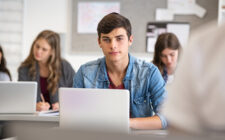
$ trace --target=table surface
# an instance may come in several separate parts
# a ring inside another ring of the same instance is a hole
[[[0,114],[0,121],[40,121],[55,122],[59,122],[59,116],[40,116],[37,114]]]
[[[59,116],[40,116],[36,114],[0,114],[0,121],[15,121],[36,122],[40,122],[59,123]],[[140,135],[159,135],[164,136],[168,135],[168,131],[166,130],[131,130],[131,134]]]

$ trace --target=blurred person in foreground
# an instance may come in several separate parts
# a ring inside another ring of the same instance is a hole
[[[182,132],[196,134],[210,135],[216,133],[225,134],[225,113],[224,109],[225,105],[225,76],[223,75],[225,67],[225,38],[225,25],[218,27],[214,24],[196,31],[197,34],[193,35],[187,48],[184,52],[180,65],[177,72],[176,78],[173,84],[169,87],[168,92],[169,96],[162,109],[162,114],[164,114],[168,121],[170,130],[177,130],[175,132]]]

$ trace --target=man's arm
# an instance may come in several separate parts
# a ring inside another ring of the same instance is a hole
[[[159,129],[166,128],[167,126],[166,118],[159,113],[160,107],[163,103],[166,96],[165,85],[165,83],[161,75],[161,74],[157,68],[158,67],[153,66],[150,75],[149,82],[150,84],[148,89],[151,94],[150,99],[151,97],[151,104],[155,114],[154,116],[145,117],[141,118],[131,118],[130,121],[130,127],[136,129]]]
[[[162,124],[159,116],[156,115],[151,117],[135,118],[130,118],[130,128],[137,129],[160,129],[162,128]]]

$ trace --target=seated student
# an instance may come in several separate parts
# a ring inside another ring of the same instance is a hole
[[[225,113],[224,109],[225,105],[225,78],[223,74],[224,73],[225,65],[224,61],[225,57],[224,53],[225,51],[225,42],[224,38],[225,34],[225,24],[220,27],[215,27],[218,25],[212,25],[203,27],[195,32],[198,33],[192,36],[189,44],[183,55],[179,68],[178,67],[176,78],[171,86],[168,91],[169,93],[168,99],[164,105],[162,112],[164,113],[168,120],[169,126],[173,132],[182,132],[188,134],[202,134],[206,135],[219,134],[225,134]]]
[[[34,41],[31,47],[30,54],[20,66],[18,70],[19,74],[18,81],[38,81],[37,105],[36,107],[37,111],[46,110],[50,109],[57,110],[59,109],[58,96],[58,87],[72,87],[73,83],[73,77],[75,73],[71,65],[65,60],[61,58],[60,49],[60,38],[57,32],[47,30],[43,30],[37,37]],[[43,102],[44,99],[47,102]]]
[[[170,83],[173,81],[174,77],[174,73],[176,69],[178,58],[180,54],[181,48],[180,42],[179,41],[175,34],[171,33],[163,33],[158,36],[155,46],[154,56],[153,59],[153,63],[157,66],[161,73],[166,83]]]
[[[133,37],[131,33],[131,25],[129,20],[125,17],[117,13],[112,13],[105,16],[99,23],[97,28],[98,36],[98,42],[100,47],[104,53],[105,57],[99,59],[85,64],[80,67],[77,73],[74,78],[74,82],[73,87],[78,88],[99,88],[122,89],[128,89],[130,92],[130,127],[136,129],[158,129],[165,128],[167,124],[165,118],[158,113],[159,108],[163,101],[166,95],[165,87],[165,83],[158,69],[151,63],[145,62],[134,57],[128,53],[128,49],[131,45],[133,41]]]
[[[6,59],[5,59],[3,50],[1,44],[0,47],[0,81],[11,81],[12,80],[11,75],[7,67],[6,66]]]

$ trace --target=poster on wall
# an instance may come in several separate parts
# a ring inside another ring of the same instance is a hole
[[[180,42],[182,47],[186,46],[189,36],[190,28],[190,24],[187,22],[150,22],[147,24],[146,39],[146,48],[147,52],[154,52],[154,48],[156,41],[158,37],[161,33],[170,32],[174,33],[178,38]]]
[[[120,13],[120,3],[118,2],[78,2],[78,20],[77,29],[78,33],[97,33],[97,25],[100,20],[107,14],[112,13],[110,12],[115,12]]]

